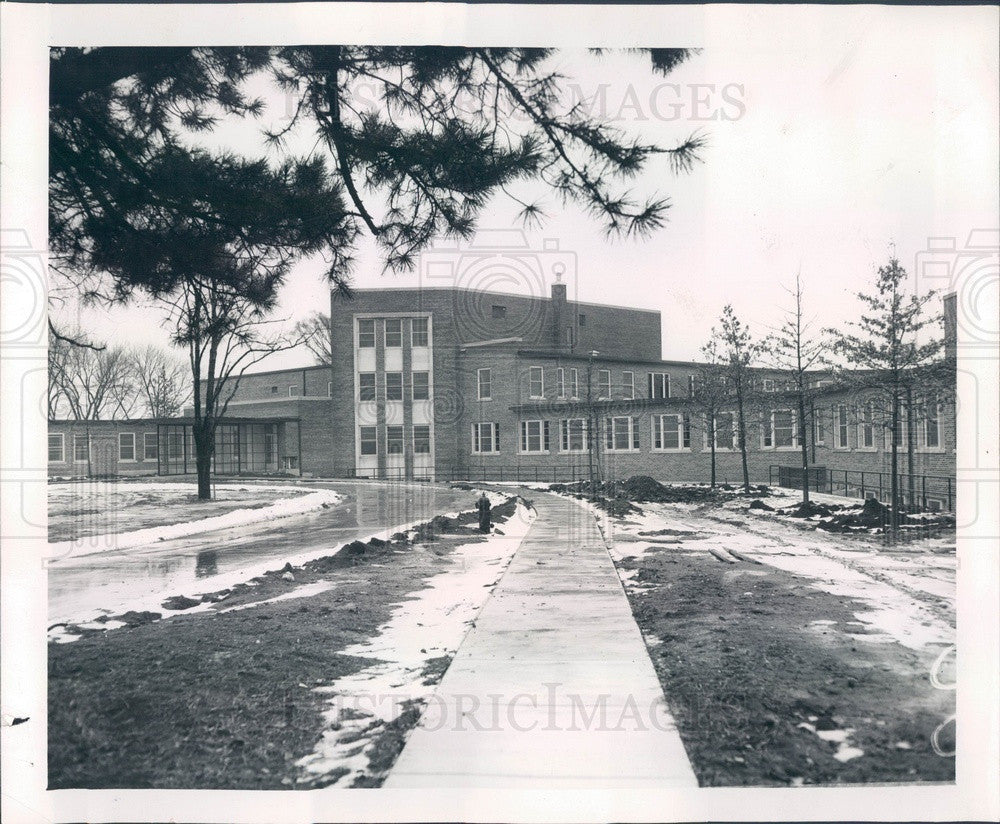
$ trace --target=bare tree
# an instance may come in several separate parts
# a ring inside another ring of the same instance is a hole
[[[318,365],[331,365],[333,360],[331,332],[331,320],[328,314],[314,312],[307,318],[296,323],[294,329],[295,336],[303,339],[303,344],[311,351]]]
[[[168,303],[174,343],[187,349],[193,384],[192,388],[194,412],[193,434],[195,445],[199,499],[211,498],[211,466],[215,445],[215,434],[239,385],[239,379],[247,369],[271,354],[301,345],[303,339],[296,337],[267,336],[267,330],[281,323],[267,318],[270,303],[263,304],[243,295],[239,289],[220,280],[191,276]]]
[[[791,395],[795,402],[802,468],[802,501],[807,504],[810,499],[809,465],[809,446],[811,439],[811,416],[807,414],[807,409],[811,409],[810,371],[821,364],[825,348],[823,340],[812,335],[812,322],[805,317],[800,272],[796,274],[794,291],[786,290],[793,296],[794,305],[786,314],[785,321],[777,332],[766,339],[763,349],[769,353],[775,365],[790,375]]]
[[[736,316],[732,306],[727,304],[720,319],[720,328],[712,334],[721,352],[722,374],[735,402],[737,415],[736,432],[741,455],[744,492],[749,492],[750,488],[748,462],[746,417],[752,400],[753,390],[751,376],[751,365],[760,355],[761,345],[753,340],[747,326]]]
[[[85,335],[78,330],[58,335],[50,334],[48,390],[48,410],[50,417],[58,417],[64,414],[75,420],[93,420],[129,417],[137,407],[137,395],[134,375],[125,349],[121,347],[97,347],[91,344],[81,345],[75,342],[86,340]]]
[[[183,358],[174,357],[168,352],[157,346],[150,344],[145,347],[132,349],[130,353],[130,363],[134,371],[139,395],[148,415],[155,418],[178,416],[184,406],[191,398],[191,384],[188,365]]]
[[[693,399],[694,403],[704,416],[706,436],[709,445],[710,457],[710,484],[713,489],[717,484],[716,457],[717,427],[719,416],[730,397],[727,390],[718,350],[718,342],[713,338],[702,347],[703,362],[700,366],[694,385]]]

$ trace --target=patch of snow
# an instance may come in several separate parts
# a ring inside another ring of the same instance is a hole
[[[241,604],[218,610],[221,613],[236,611],[252,608],[267,604],[289,600],[311,597],[331,589],[336,585],[332,582],[322,580],[300,586],[290,591],[268,599],[249,603]]]
[[[270,521],[307,512],[337,503],[343,498],[340,494],[332,490],[316,490],[299,496],[280,500],[268,506],[258,508],[234,510],[218,516],[127,532],[83,537],[74,540],[49,543],[48,548],[52,557],[80,556],[147,545],[161,541],[264,521]]]
[[[849,740],[851,735],[855,732],[854,728],[826,730],[818,730],[814,724],[803,722],[796,726],[811,732],[824,741],[839,744],[833,758],[843,763],[863,755],[864,751],[859,748],[850,745]]]
[[[367,745],[384,724],[396,718],[407,702],[425,703],[436,687],[425,684],[424,670],[428,659],[454,655],[534,520],[534,513],[519,503],[515,514],[505,524],[505,535],[492,534],[483,541],[457,546],[448,558],[448,566],[409,599],[399,604],[374,638],[342,650],[340,654],[372,659],[378,662],[315,691],[331,696],[331,708],[325,712],[326,729],[313,752],[296,762],[308,782],[342,768],[349,770],[332,786],[347,787],[369,767]]]

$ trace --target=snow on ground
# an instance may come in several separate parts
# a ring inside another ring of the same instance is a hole
[[[955,556],[928,549],[921,540],[907,545],[904,551],[825,533],[805,531],[746,511],[746,501],[713,509],[687,504],[639,504],[644,512],[619,521],[602,516],[616,561],[629,556],[639,557],[651,549],[691,552],[706,551],[735,561],[741,556],[805,578],[820,590],[861,601],[867,608],[854,613],[864,631],[857,634],[857,640],[874,643],[892,640],[914,650],[954,643]],[[635,587],[628,570],[622,575],[626,586]],[[667,529],[663,536],[641,535]]]
[[[339,651],[343,655],[375,659],[379,662],[338,680],[334,685],[317,688],[317,692],[330,695],[331,708],[325,713],[326,728],[314,752],[298,761],[306,781],[314,781],[339,769],[349,770],[332,786],[347,787],[368,769],[367,743],[381,731],[381,726],[398,716],[408,701],[426,702],[436,686],[425,684],[425,666],[430,659],[454,655],[490,593],[503,574],[534,519],[534,513],[519,502],[514,515],[502,525],[503,535],[493,534],[485,540],[455,547],[448,568],[429,580],[426,587],[398,606],[374,638]]]
[[[337,503],[343,496],[332,490],[297,491],[293,486],[219,486],[215,488],[216,494],[224,496],[251,490],[272,493],[279,492],[288,495],[267,506],[231,510],[222,514],[205,518],[158,525],[132,531],[83,536],[71,540],[48,543],[51,557],[79,556],[136,547],[176,538],[264,521],[270,521],[307,512]],[[188,496],[197,491],[194,484],[115,484],[116,491],[125,496],[164,493],[168,499],[165,505],[173,502],[178,495]],[[127,508],[115,513],[115,518],[129,519]],[[185,509],[173,506],[178,517],[183,517]],[[79,495],[79,487],[72,485],[69,494]]]

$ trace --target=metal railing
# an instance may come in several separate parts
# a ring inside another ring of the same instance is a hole
[[[889,503],[891,492],[891,473],[874,470],[846,470],[810,467],[810,487],[813,491],[864,499],[873,497],[884,503]],[[946,512],[954,512],[955,498],[955,477],[949,476],[902,473],[897,473],[897,492],[904,507],[914,511],[918,510],[939,509]],[[801,487],[801,467],[770,465],[769,480],[770,485],[796,489]]]

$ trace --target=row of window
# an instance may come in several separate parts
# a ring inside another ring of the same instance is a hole
[[[301,384],[292,384],[287,387],[287,391],[288,397],[297,397],[303,394]],[[279,394],[279,385],[271,385],[270,390],[271,394],[274,395]],[[328,397],[332,397],[333,383],[328,381]]]
[[[690,448],[690,421],[686,414],[652,415],[652,437],[651,446],[654,451],[670,451]],[[603,419],[602,447],[605,452],[634,452],[640,450],[639,418],[634,416],[612,416]],[[544,454],[552,451],[552,422],[547,420],[525,420],[519,422],[518,452],[525,454]],[[558,451],[565,453],[585,453],[590,448],[589,423],[584,417],[558,420]],[[501,451],[499,423],[493,422],[478,422],[471,425],[472,452],[476,454],[495,454]]]
[[[390,455],[404,455],[405,434],[403,425],[386,425],[385,430],[385,445],[386,453]],[[431,454],[431,443],[430,424],[414,424],[411,431],[413,454]],[[360,456],[374,456],[378,454],[378,434],[376,426],[359,426],[359,440]]]
[[[560,368],[556,369],[556,396],[560,398],[577,399],[581,398],[580,370],[576,368]],[[664,399],[672,397],[671,379],[669,373],[663,372],[647,373],[647,390],[649,399]],[[528,394],[531,399],[545,399],[545,371],[543,367],[534,366],[528,368]],[[595,400],[610,400],[613,396],[612,373],[607,369],[598,369],[596,375]],[[479,368],[477,372],[477,394],[479,400],[492,400],[492,368]],[[619,394],[621,399],[636,399],[635,372],[623,371]],[[696,375],[687,375],[687,397],[693,396],[696,385]],[[583,390],[586,396],[586,385]]]
[[[401,348],[403,341],[403,327],[402,318],[387,318],[382,321],[384,325],[384,344],[386,348]],[[427,317],[410,319],[410,335],[412,348],[428,347],[429,343],[429,322]],[[358,319],[358,348],[376,348],[376,319]]]
[[[908,443],[907,416],[905,408],[901,409],[897,427],[893,433],[890,419],[882,413],[877,403],[871,401],[861,405],[854,413],[855,423],[851,424],[852,411],[845,403],[833,406],[831,417],[833,447],[839,449],[850,449],[850,431],[854,425],[857,429],[855,448],[863,450],[875,450],[889,447],[894,440],[897,447],[905,449]],[[942,448],[941,413],[940,403],[930,403],[921,408],[916,433],[916,446],[930,450]],[[824,445],[826,438],[826,429],[823,415],[817,413],[815,427],[815,443]]]
[[[402,401],[404,397],[404,376],[402,372],[384,372],[384,381],[385,397],[387,401]],[[410,372],[410,394],[413,401],[428,400],[430,396],[429,372],[425,371]],[[375,372],[363,372],[358,375],[358,401],[375,401],[377,396],[377,378]]]
[[[118,433],[118,460],[122,462],[133,462],[137,460],[137,441],[135,433]],[[66,463],[65,433],[49,433],[48,438],[48,462],[53,463]],[[90,460],[90,437],[86,434],[74,434],[72,438],[72,462],[86,462]],[[156,433],[143,433],[141,460],[154,461],[158,459],[158,443]]]

